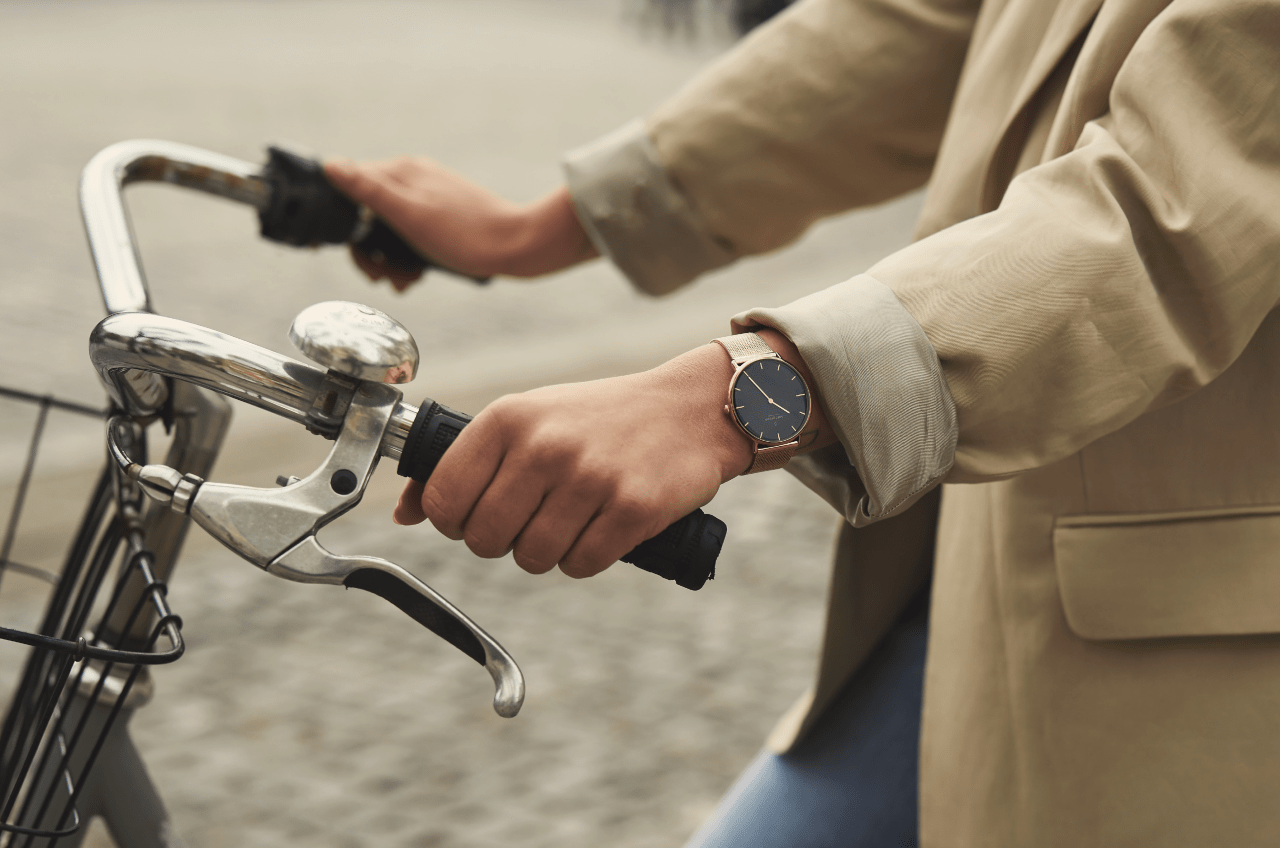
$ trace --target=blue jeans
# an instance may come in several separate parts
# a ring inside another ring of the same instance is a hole
[[[899,847],[918,845],[918,744],[927,630],[927,600],[923,595],[908,610],[828,708],[804,741],[785,757],[762,751],[736,782],[712,816],[687,844],[692,847]]]

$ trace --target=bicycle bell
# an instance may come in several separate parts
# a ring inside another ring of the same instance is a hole
[[[419,352],[412,334],[396,320],[376,309],[356,303],[341,301],[327,301],[308,307],[297,315],[289,331],[290,341],[307,357],[336,373],[362,380],[396,384],[410,382],[416,375],[419,362]]]

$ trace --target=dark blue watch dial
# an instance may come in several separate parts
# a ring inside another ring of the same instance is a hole
[[[809,411],[809,392],[804,381],[788,363],[776,358],[765,358],[748,364],[737,376],[732,387],[731,397],[733,414],[746,432],[758,441],[775,443],[791,441],[797,437],[807,420]]]

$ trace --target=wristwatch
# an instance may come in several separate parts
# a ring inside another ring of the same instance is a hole
[[[744,474],[773,470],[782,467],[799,449],[798,438],[809,419],[811,394],[798,370],[779,356],[760,335],[749,332],[715,339],[727,352],[736,370],[729,386],[725,412],[753,443],[753,462]]]

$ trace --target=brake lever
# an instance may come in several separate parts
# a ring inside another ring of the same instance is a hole
[[[502,717],[512,717],[519,711],[525,694],[522,672],[506,650],[451,603],[404,568],[375,557],[333,555],[315,537],[324,526],[359,503],[379,458],[379,447],[402,392],[384,383],[347,377],[350,398],[335,441],[326,461],[312,474],[278,488],[262,488],[202,481],[160,465],[129,466],[145,492],[191,518],[225,546],[275,576],[302,583],[341,584],[377,594],[487,668],[495,684],[494,709]],[[416,351],[409,374],[416,371]]]
[[[447,600],[415,576],[396,564],[375,557],[334,555],[320,545],[314,536],[308,536],[265,567],[272,574],[285,579],[307,583],[338,583],[377,594],[485,667],[495,683],[494,709],[502,717],[515,717],[523,704],[525,690],[522,673],[510,655],[490,636]]]

